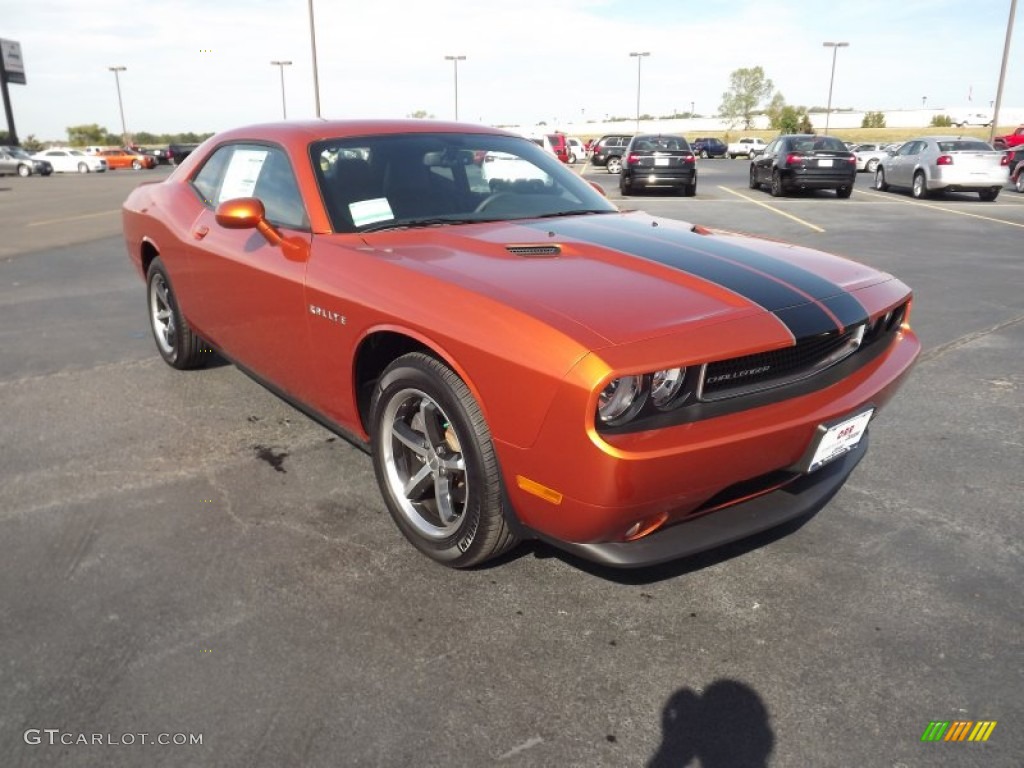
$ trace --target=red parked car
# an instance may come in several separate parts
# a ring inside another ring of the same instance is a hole
[[[704,550],[816,511],[836,493],[868,449],[868,425],[901,385],[921,347],[910,325],[911,291],[889,274],[820,252],[616,209],[594,188],[532,141],[496,129],[435,121],[290,122],[233,130],[208,139],[162,182],[138,186],[123,204],[124,237],[132,263],[146,285],[149,320],[160,356],[178,370],[200,367],[214,349],[279,395],[370,453],[384,501],[400,531],[423,553],[451,567],[470,566],[495,557],[525,538],[539,538],[589,559],[614,566],[649,565]]]

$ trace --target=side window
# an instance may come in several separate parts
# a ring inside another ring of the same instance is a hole
[[[225,146],[218,149],[205,163],[191,182],[193,187],[207,206],[212,208],[221,202],[219,198],[219,192],[225,169],[230,158],[234,151],[234,146]]]
[[[281,226],[294,229],[308,229],[309,225],[305,210],[296,180],[290,164],[284,152],[276,148],[268,148],[266,157],[258,176],[253,195],[265,205],[267,221]]]

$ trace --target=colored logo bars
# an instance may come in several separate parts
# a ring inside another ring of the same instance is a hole
[[[988,740],[998,721],[931,721],[926,728],[921,737],[921,742],[954,741],[960,742],[964,741],[983,742]]]

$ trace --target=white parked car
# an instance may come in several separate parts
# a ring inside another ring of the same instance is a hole
[[[568,159],[570,164],[586,161],[588,154],[584,144],[580,139],[570,136],[567,140],[569,151],[569,155]]]
[[[991,126],[992,118],[990,114],[983,112],[976,112],[963,111],[965,112],[954,113],[951,117],[953,125],[959,127],[980,126],[987,127]]]
[[[552,179],[546,172],[539,168],[530,161],[516,155],[504,152],[489,152],[484,156],[481,168],[482,177],[492,192],[496,192],[514,188],[529,187],[541,189],[552,184]]]
[[[739,156],[752,157],[763,152],[767,144],[763,139],[754,137],[742,137],[737,141],[728,143],[727,154],[732,160]]]
[[[882,158],[888,156],[887,147],[892,146],[887,144],[871,143],[855,144],[851,149],[857,159],[857,171],[866,171],[873,174]]]
[[[980,140],[950,136],[927,136],[905,142],[895,153],[882,158],[875,172],[875,189],[885,191],[891,187],[901,187],[910,189],[912,196],[921,199],[932,193],[955,192],[976,192],[982,201],[995,201],[1007,180],[1007,169],[1002,163],[1005,152],[993,150],[990,145]]]
[[[54,172],[86,173],[93,172],[103,172],[107,170],[107,164],[105,160],[96,156],[86,154],[78,149],[68,148],[52,148],[34,154],[32,158],[47,161],[53,166]]]

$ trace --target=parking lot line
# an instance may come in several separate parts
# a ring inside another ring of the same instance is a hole
[[[788,218],[813,230],[823,234],[826,230],[800,218],[780,210],[773,206],[743,194],[725,186],[719,185],[719,188],[736,196],[746,201],[763,207],[781,216]]]
[[[26,227],[34,227],[60,223],[82,219],[92,218],[121,213],[120,209],[112,209],[114,210],[103,211],[95,213],[45,220],[27,223]]]
[[[912,199],[904,199],[887,195],[883,193],[864,190],[856,190],[861,194],[880,199],[892,200],[891,202],[928,208],[938,211],[998,223],[1004,224],[1015,227],[1024,228],[1024,223],[1015,222],[983,215],[957,210],[953,208],[944,207]]]

